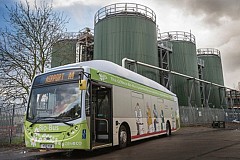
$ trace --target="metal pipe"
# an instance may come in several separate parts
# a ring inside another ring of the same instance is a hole
[[[197,78],[190,76],[184,74],[169,70],[158,67],[148,64],[138,61],[126,58],[123,58],[122,61],[122,67],[126,68],[125,65],[125,63],[126,61],[136,63],[140,65],[141,65],[151,68],[166,72],[176,75],[190,79],[191,79],[201,82],[215,86],[227,89],[234,90],[234,89],[227,87],[214,83],[207,81]]]

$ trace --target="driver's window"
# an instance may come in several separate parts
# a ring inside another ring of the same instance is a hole
[[[37,115],[42,116],[40,117],[49,116],[51,113],[52,115],[53,109],[51,104],[55,103],[54,102],[55,96],[51,95],[49,94],[51,93],[46,93],[44,94],[37,94]]]

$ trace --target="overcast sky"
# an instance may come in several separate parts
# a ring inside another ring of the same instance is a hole
[[[183,31],[190,32],[195,35],[197,48],[214,48],[220,50],[224,74],[225,86],[233,88],[237,88],[238,82],[240,82],[240,4],[240,0],[124,0],[103,0],[105,1],[97,0],[52,0],[55,11],[63,11],[70,19],[69,24],[67,24],[67,32],[77,32],[85,27],[94,28],[94,16],[98,9],[110,4],[127,2],[130,3],[136,3],[144,5],[152,9],[157,14],[157,25],[159,26],[160,32],[177,31]],[[4,4],[10,5],[12,3],[21,0],[0,0],[0,9],[1,17],[5,13]],[[3,25],[2,17],[0,20],[0,25]],[[35,0],[28,0],[33,1]]]

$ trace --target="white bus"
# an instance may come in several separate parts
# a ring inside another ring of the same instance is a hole
[[[74,149],[93,150],[99,148],[108,147],[117,145],[121,148],[126,147],[130,142],[155,136],[164,134],[169,135],[180,127],[178,101],[176,95],[171,92],[159,84],[149,79],[131,71],[111,62],[102,60],[95,60],[85,62],[77,63],[54,68],[43,74],[36,76],[32,84],[24,125],[25,131],[25,141],[26,147],[32,148],[63,149]]]

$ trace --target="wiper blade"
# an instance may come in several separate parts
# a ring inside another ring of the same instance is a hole
[[[33,122],[32,123],[29,127],[31,127],[35,124],[41,120],[45,119],[54,118],[52,117],[39,117]]]
[[[71,123],[65,122],[64,120],[60,119],[55,119],[56,122],[60,122],[70,126],[72,127],[74,125]]]
[[[59,121],[61,122],[72,127],[73,125],[74,124],[63,121]]]
[[[46,120],[47,120],[51,122],[59,122],[63,123],[72,127],[74,125],[71,123],[66,122],[62,119],[61,119],[53,117],[40,117],[38,118],[33,122],[32,123],[30,126],[31,127],[35,124],[41,120],[45,119]]]

